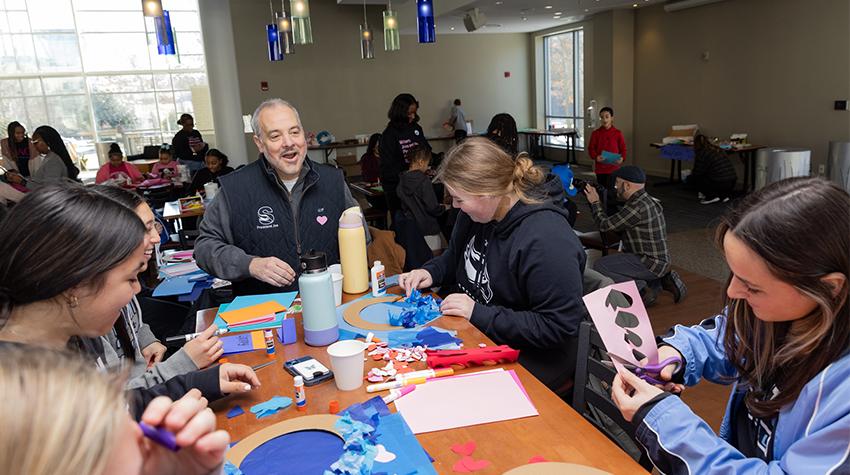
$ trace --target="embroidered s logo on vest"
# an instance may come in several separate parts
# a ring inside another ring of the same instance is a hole
[[[257,211],[259,225],[259,228],[263,228],[268,227],[274,224],[275,220],[273,213],[273,209],[269,206],[261,206]]]

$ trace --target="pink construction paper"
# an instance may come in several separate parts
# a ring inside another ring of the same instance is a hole
[[[647,312],[641,300],[640,294],[634,281],[609,285],[583,297],[587,309],[609,353],[638,366],[657,363],[658,359],[657,347],[655,338]],[[613,299],[617,292],[628,295],[632,301],[631,305],[623,308],[611,300],[623,301],[621,299]],[[638,335],[642,341],[641,345],[635,346],[625,339],[628,330]],[[615,320],[619,317],[621,321],[637,319],[637,327],[623,328],[617,324]],[[638,361],[632,353],[635,349],[647,357],[644,361]],[[615,365],[620,369],[621,365],[615,360]]]
[[[472,376],[482,373],[495,372],[500,371],[504,371],[504,368],[494,368],[496,369],[485,370],[476,372],[461,374],[450,376],[446,376],[439,378],[434,378],[434,380],[442,379],[457,378]],[[528,399],[529,402],[533,405],[531,399],[514,370],[509,370],[508,372],[513,378],[516,383]]]
[[[395,401],[397,411],[402,414],[412,431],[416,434],[539,415],[521,385],[520,386],[511,371],[486,371],[431,380],[417,386],[416,390]]]

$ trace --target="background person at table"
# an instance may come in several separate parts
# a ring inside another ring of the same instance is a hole
[[[38,160],[39,154],[27,135],[26,130],[19,122],[13,121],[7,125],[7,137],[0,141],[0,164],[8,170],[16,170],[25,178],[30,176],[38,166]]]
[[[36,158],[38,165],[32,173],[30,177],[26,178],[14,172],[7,173],[7,178],[10,182],[23,186],[30,190],[68,178],[75,180],[79,171],[73,163],[61,137],[56,130],[49,126],[41,126],[34,131],[31,142],[35,147],[40,156]]]
[[[170,145],[165,143],[161,145],[159,152],[159,161],[152,166],[150,173],[151,177],[165,179],[169,179],[179,183],[179,170],[178,163],[173,158],[172,150]]]
[[[603,107],[600,111],[601,126],[592,132],[588,148],[588,154],[594,162],[594,171],[598,183],[608,190],[607,205],[607,212],[610,216],[617,211],[616,192],[612,175],[626,159],[626,145],[624,137],[621,131],[614,127],[614,110],[610,107]],[[603,151],[621,155],[615,163],[603,163]]]
[[[190,187],[190,194],[198,193],[204,190],[204,185],[211,182],[219,183],[219,177],[226,175],[235,170],[228,165],[228,157],[223,153],[217,149],[210,149],[205,158],[205,167],[195,172]]]
[[[222,343],[218,337],[213,334],[217,328],[213,325],[196,338],[191,340],[166,360],[163,359],[167,349],[155,336],[143,319],[141,305],[135,295],[130,302],[123,308],[111,331],[97,339],[81,339],[82,346],[107,368],[114,369],[129,367],[127,388],[150,387],[168,380],[175,376],[205,368],[211,365],[223,354]],[[145,254],[148,260],[145,266],[152,262],[157,245],[161,242],[160,233],[156,219],[151,209],[138,193],[113,186],[98,185],[92,189],[98,193],[119,203],[135,212],[145,226]],[[144,267],[139,274],[144,273]]]
[[[727,154],[721,149],[712,144],[704,134],[698,134],[694,139],[694,166],[691,173],[687,178],[687,184],[697,190],[701,204],[710,204],[722,201],[725,202],[729,200],[734,190],[737,179],[736,171]]]
[[[362,155],[360,160],[361,170],[361,175],[364,182],[371,183],[375,183],[379,181],[380,175],[380,143],[382,136],[380,133],[375,133],[370,136],[366,153]]]
[[[487,128],[486,137],[504,149],[508,153],[514,156],[518,153],[518,134],[515,120],[510,114],[504,113],[499,113],[492,118]]]
[[[122,383],[116,378],[100,374],[79,358],[65,352],[44,350],[36,351],[21,345],[1,344],[0,349],[0,396],[4,402],[0,409],[0,423],[11,434],[0,441],[0,462],[14,472],[32,475],[125,474],[200,474],[219,473],[230,438],[227,431],[215,430],[215,416],[196,390],[175,403],[164,397],[153,400],[145,406],[140,418],[150,426],[161,426],[175,435],[180,451],[171,451],[142,436],[140,429],[127,410],[128,400],[121,392]]]
[[[409,153],[410,161],[410,167],[408,171],[402,173],[397,191],[404,212],[414,219],[417,227],[432,251],[441,248],[441,227],[438,219],[444,216],[447,207],[437,199],[431,177],[427,173],[431,158],[431,151],[421,148],[416,148]]]
[[[585,312],[582,296],[582,277],[586,256],[562,209],[543,202],[533,195],[544,179],[544,173],[525,156],[514,159],[498,146],[483,138],[469,138],[450,150],[436,173],[453,197],[454,206],[461,209],[447,250],[423,266],[400,277],[400,285],[409,293],[411,289],[437,286],[454,291],[441,304],[442,314],[465,318],[498,344],[506,344],[521,350],[520,362],[541,381],[555,391],[564,394],[571,382],[575,367],[574,337]]]
[[[189,168],[190,172],[194,172],[202,168],[205,155],[209,145],[205,143],[200,132],[194,129],[194,120],[191,114],[183,113],[177,123],[183,128],[177,132],[172,140],[173,153],[177,158],[179,163],[185,165]]]
[[[408,169],[409,164],[408,153],[415,147],[419,146],[430,151],[431,147],[428,143],[419,122],[419,117],[417,113],[419,105],[414,96],[408,93],[402,93],[395,97],[387,114],[389,122],[382,134],[380,150],[380,176],[391,216],[402,207],[396,192],[401,173]]]
[[[461,106],[461,99],[454,99],[449,118],[443,123],[444,127],[451,129],[454,135],[456,143],[458,143],[466,137],[468,133],[467,130],[465,114]]]
[[[117,143],[111,143],[108,154],[108,161],[98,170],[95,181],[98,184],[109,182],[119,186],[129,187],[133,185],[141,182],[144,178],[139,170],[132,164],[124,160],[124,155]]]
[[[340,170],[308,160],[305,133],[297,110],[287,102],[277,98],[267,100],[258,106],[252,117],[253,139],[260,153],[259,159],[219,179],[221,187],[216,197],[208,207],[200,227],[200,236],[196,241],[194,254],[200,267],[212,275],[233,282],[233,295],[254,294],[296,290],[301,255],[311,250],[325,252],[329,264],[339,263],[338,220],[345,209],[358,205],[352,196]]]
[[[595,261],[594,269],[617,282],[635,280],[646,306],[652,305],[656,299],[656,292],[662,288],[672,291],[676,304],[686,295],[686,286],[677,273],[671,269],[666,232],[666,222],[660,202],[649,195],[645,189],[646,176],[641,168],[634,166],[625,166],[614,172],[616,197],[625,202],[621,210],[609,217],[602,208],[598,193],[593,185],[585,187],[585,194],[591,206],[593,217],[600,232],[616,231],[622,235],[622,252],[604,256]]]
[[[43,187],[27,195],[7,216],[0,231],[0,339],[53,349],[72,348],[87,354],[94,365],[106,370],[106,364],[87,351],[80,339],[98,338],[112,331],[121,312],[140,289],[137,274],[143,270],[150,255],[150,244],[145,237],[145,226],[135,213],[123,205],[81,185],[68,184]],[[176,399],[195,386],[211,401],[227,393],[247,391],[259,382],[250,367],[239,365],[222,365],[177,376],[160,385],[141,390],[140,395],[164,394]]]
[[[659,347],[659,358],[683,357],[685,363],[675,379],[670,365],[661,374],[662,380],[675,380],[691,386],[704,379],[717,383],[734,385],[719,437],[677,397],[668,394],[627,372],[615,376],[612,396],[625,418],[636,427],[636,437],[661,473],[709,473],[721,467],[729,473],[847,473],[850,438],[850,308],[848,301],[848,273],[850,262],[850,195],[826,180],[806,177],[780,181],[752,194],[721,220],[716,237],[731,271],[727,284],[725,307],[721,314],[692,327],[676,326]],[[812,234],[811,222],[830,223]]]

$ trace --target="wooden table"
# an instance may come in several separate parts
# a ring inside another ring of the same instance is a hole
[[[758,145],[748,145],[743,147],[723,149],[728,155],[737,154],[743,162],[744,166],[743,191],[748,193],[754,189],[755,181],[755,165],[756,151],[765,147]],[[674,184],[682,181],[681,176],[681,164],[682,160],[671,159],[669,182],[657,184],[656,185]],[[668,144],[658,143],[650,143],[651,147],[659,149]],[[693,144],[672,144],[692,148]]]
[[[551,461],[563,461],[591,466],[616,474],[634,474],[647,473],[637,463],[521,366],[515,363],[502,365],[507,370],[513,369],[519,377],[540,415],[533,417],[416,435],[419,442],[435,460],[434,469],[441,474],[453,473],[452,466],[460,457],[450,450],[451,445],[473,440],[477,442],[474,458],[488,460],[493,464],[489,469],[478,472],[483,475],[497,474],[526,463],[537,454]],[[356,391],[339,392],[332,380],[306,389],[307,412],[298,412],[292,407],[260,420],[248,411],[250,407],[278,395],[293,397],[293,378],[281,368],[285,360],[310,355],[330,368],[330,360],[324,347],[310,347],[303,343],[303,332],[300,313],[296,318],[298,342],[285,346],[276,341],[275,363],[256,372],[263,385],[249,393],[231,396],[210,405],[216,413],[218,427],[229,431],[232,440],[239,440],[276,422],[309,414],[326,414],[330,400],[338,400],[341,410],[353,403],[365,401],[375,395],[366,393],[365,385]],[[476,348],[479,343],[494,344],[466,320],[454,317],[443,317],[434,322],[439,327],[456,330],[467,348]],[[263,350],[228,356],[230,362],[256,365],[270,361]],[[217,309],[208,309],[197,312],[196,331],[201,331],[210,325]],[[226,411],[239,404],[247,413],[229,420],[226,416]],[[369,359],[365,368],[384,365]],[[343,294],[345,302],[353,300],[359,296]],[[479,371],[480,367],[459,372]],[[425,368],[420,362],[416,369]]]
[[[517,134],[523,134],[529,137],[529,146],[532,138],[534,139],[535,149],[540,151],[540,159],[545,159],[545,150],[543,138],[547,136],[551,137],[560,136],[566,137],[567,146],[566,149],[566,159],[565,163],[573,164],[577,163],[575,151],[576,147],[576,141],[578,133],[575,129],[556,129],[552,130],[530,129],[520,129]],[[534,154],[536,158],[536,150]]]
[[[329,159],[331,152],[340,149],[350,148],[367,147],[369,143],[352,142],[354,143],[336,142],[320,145],[312,145],[308,147],[308,150],[319,150],[323,151],[324,155],[324,163],[329,165]]]

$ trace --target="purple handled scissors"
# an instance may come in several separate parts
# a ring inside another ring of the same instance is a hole
[[[663,385],[668,382],[659,380],[653,376],[659,376],[661,371],[667,366],[671,364],[675,364],[674,373],[679,370],[683,362],[681,358],[677,357],[670,357],[658,363],[641,366],[637,366],[614,354],[609,353],[613,360],[614,358],[627,369],[631,371],[645,381],[651,384],[658,385]],[[613,367],[613,362],[605,361],[602,363]]]

